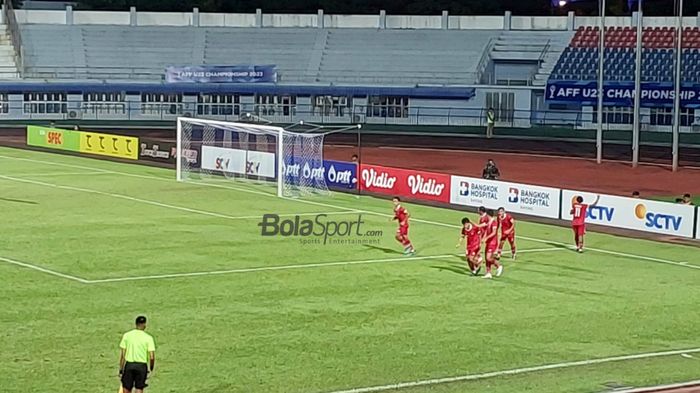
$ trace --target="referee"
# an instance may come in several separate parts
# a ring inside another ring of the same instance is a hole
[[[143,393],[143,389],[147,386],[146,381],[148,373],[153,371],[155,363],[155,346],[153,337],[149,334],[145,332],[147,320],[145,316],[138,316],[135,322],[136,328],[124,334],[119,346],[120,348],[120,355],[119,368],[123,393],[131,393],[133,388],[138,393]]]

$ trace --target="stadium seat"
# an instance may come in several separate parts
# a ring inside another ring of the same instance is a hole
[[[672,27],[648,27],[643,29],[642,38],[643,51],[642,56],[642,79],[646,81],[669,82],[673,80],[674,74],[676,29]],[[622,81],[634,80],[635,68],[636,27],[613,27],[606,29],[604,77],[611,80]],[[598,28],[593,26],[583,26],[578,28],[576,33],[570,44],[558,61],[556,69],[564,69],[560,65],[569,67],[573,65],[580,66],[579,72],[571,76],[573,80],[594,80],[597,76],[598,48]],[[700,28],[694,27],[685,27],[683,33],[683,54],[682,59],[683,71],[683,81],[698,83],[700,70]]]

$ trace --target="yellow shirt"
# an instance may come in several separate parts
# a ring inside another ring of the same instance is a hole
[[[119,346],[121,349],[125,349],[125,361],[132,363],[148,363],[149,358],[148,353],[156,351],[153,337],[144,331],[138,329],[134,329],[124,334]]]

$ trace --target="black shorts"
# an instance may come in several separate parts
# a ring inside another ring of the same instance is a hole
[[[147,387],[146,381],[148,372],[147,364],[143,363],[134,363],[126,362],[121,380],[123,388],[130,390],[135,388],[141,390]]]

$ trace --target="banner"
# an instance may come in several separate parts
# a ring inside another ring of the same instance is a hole
[[[429,201],[435,201],[443,203],[449,203],[450,197],[450,175],[443,174],[378,166],[361,164],[360,169],[361,174],[360,185],[360,189],[367,191]]]
[[[52,149],[57,149],[78,152],[80,145],[80,132],[76,131],[53,128],[34,126],[27,126],[27,145],[47,148]]]
[[[697,224],[695,236],[696,239],[700,239],[700,208],[696,208],[697,211],[696,216],[696,224]]]
[[[560,189],[489,180],[459,176],[451,176],[450,197],[450,203],[459,205],[476,207],[483,206],[492,209],[502,207],[510,212],[550,218],[559,218],[560,206]]]
[[[276,163],[275,154],[267,152],[233,149],[210,146],[202,146],[201,153],[201,168],[214,171],[274,178],[276,173],[275,168]]]
[[[597,105],[598,90],[596,81],[548,81],[545,98],[548,102],[573,103]],[[641,105],[651,107],[672,106],[675,95],[673,83],[642,82],[641,87]],[[604,101],[605,105],[626,106],[634,106],[634,82],[606,82],[604,88]],[[681,90],[681,105],[690,108],[700,108],[700,84],[684,84]]]
[[[177,152],[176,144],[172,142],[168,142],[145,138],[140,138],[139,151],[139,159],[143,160],[159,162],[175,163],[175,159]]]
[[[274,178],[276,177],[276,155],[273,153],[257,151],[246,150],[246,159],[245,174],[250,175]]]
[[[596,206],[589,206],[586,219],[587,223],[642,231],[668,235],[693,238],[695,206],[684,205],[640,199],[600,194],[600,198]],[[590,205],[598,198],[598,194],[568,190],[563,190],[562,197],[561,215],[564,220],[570,220],[572,216],[570,209],[575,197],[582,196],[585,203]]]
[[[327,160],[323,160],[320,164],[312,161],[292,163],[293,159],[288,158],[283,170],[285,181],[289,184],[301,184],[303,179],[303,184],[311,184],[318,182],[324,181],[329,188],[352,189],[356,189],[357,185],[357,166],[355,163]]]
[[[80,142],[79,151],[82,153],[87,153],[127,159],[138,160],[138,138],[118,135],[89,132],[84,132],[80,131]]]
[[[166,67],[165,74],[165,79],[167,83],[259,83],[263,82],[268,83],[273,83],[277,82],[277,69],[276,65],[235,65],[233,66],[172,66]]]
[[[324,174],[326,182],[329,187],[351,189],[357,189],[357,163],[342,162],[338,161],[324,160]]]

